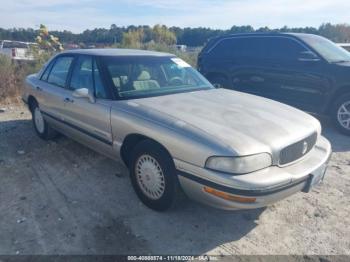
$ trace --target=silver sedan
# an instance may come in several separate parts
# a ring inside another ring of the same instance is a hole
[[[49,61],[38,74],[28,76],[23,97],[33,115],[34,128],[39,137],[46,139],[54,138],[58,133],[62,133],[113,159],[121,159],[129,169],[132,184],[140,200],[149,207],[156,210],[165,210],[173,204],[179,188],[183,190],[188,196],[209,205],[224,209],[242,209],[266,206],[299,191],[307,192],[323,179],[331,153],[330,143],[321,135],[321,127],[319,121],[307,114],[289,106],[263,98],[243,93],[215,88],[202,76],[185,62],[171,54],[137,50],[115,49],[69,51],[58,54]]]

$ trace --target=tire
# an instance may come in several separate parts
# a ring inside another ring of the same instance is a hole
[[[129,168],[131,181],[134,189],[141,202],[151,209],[158,211],[164,211],[170,208],[174,204],[176,195],[178,190],[178,183],[175,166],[171,157],[167,151],[158,144],[150,140],[143,140],[134,147],[132,154]]]
[[[208,79],[213,86],[217,88],[225,88],[229,89],[230,88],[228,84],[228,82],[226,78],[222,76],[212,76],[214,77],[209,77]]]
[[[334,102],[331,112],[331,117],[333,121],[335,126],[338,130],[344,134],[349,135],[350,135],[350,93],[342,95]]]
[[[45,119],[44,119],[39,107],[38,103],[35,101],[30,105],[30,109],[32,114],[32,120],[34,128],[36,133],[40,138],[44,140],[48,140],[52,139],[56,137],[58,133],[53,129],[51,128]]]

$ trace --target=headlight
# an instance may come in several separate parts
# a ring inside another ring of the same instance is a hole
[[[267,153],[260,153],[260,154],[238,157],[227,157],[217,156],[209,157],[206,162],[206,168],[218,171],[229,173],[238,174],[242,174],[251,172],[255,171],[271,166],[272,162],[271,155]]]

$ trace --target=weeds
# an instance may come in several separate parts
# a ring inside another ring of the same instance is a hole
[[[34,61],[26,62],[19,62],[13,61],[7,56],[0,54],[0,104],[5,104],[16,103],[20,101],[20,96],[25,84],[25,77],[30,74],[37,72],[40,68],[43,62],[43,59],[39,59]]]

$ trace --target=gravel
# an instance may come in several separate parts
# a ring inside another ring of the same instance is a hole
[[[128,170],[120,163],[114,162],[63,136],[52,142],[47,142],[39,139],[33,130],[29,112],[21,106],[13,106],[0,114],[0,213],[0,254],[174,254],[261,254],[325,255],[350,254],[350,137],[343,136],[323,121],[324,135],[331,141],[334,151],[324,183],[307,194],[299,193],[266,208],[230,212],[213,209],[183,198],[174,209],[164,213],[154,212],[141,204],[133,191],[128,178]]]

